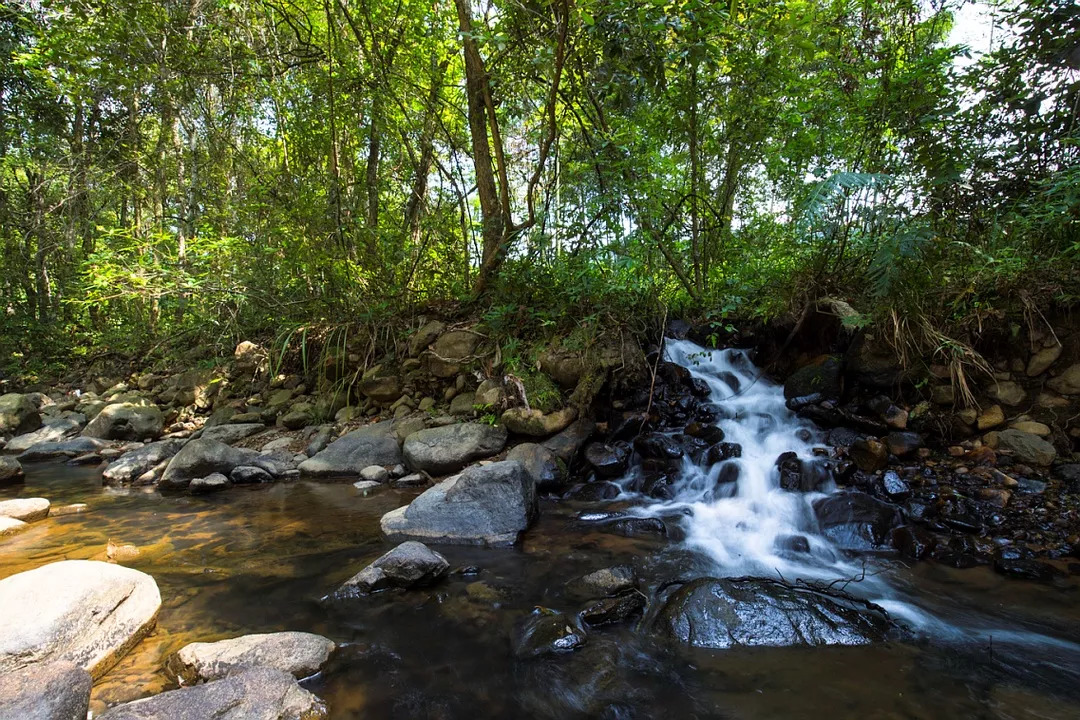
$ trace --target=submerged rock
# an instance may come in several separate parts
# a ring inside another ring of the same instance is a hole
[[[588,625],[594,627],[623,622],[641,614],[646,606],[646,597],[636,589],[622,595],[598,600],[590,604],[579,612],[579,618]]]
[[[73,661],[98,678],[149,632],[155,623],[161,600],[156,583],[150,575],[118,565],[96,561],[71,560],[53,563],[0,580],[0,643],[0,674],[5,674],[35,663],[57,660]]]
[[[536,608],[526,621],[522,623],[515,633],[513,640],[513,648],[515,656],[522,659],[538,657],[543,655],[573,651],[586,643],[586,633],[569,616],[546,608]]]
[[[170,439],[147,444],[135,450],[125,453],[107,466],[102,475],[104,483],[108,485],[123,485],[132,484],[144,474],[161,463],[170,459],[177,454],[187,441],[183,440]]]
[[[885,639],[894,627],[883,609],[868,602],[837,593],[830,593],[762,578],[701,578],[683,585],[670,596],[651,623],[651,631],[664,638],[699,648],[724,649],[741,646],[767,646],[771,647],[841,645],[861,645]]]
[[[629,445],[624,442],[616,442],[611,444],[595,442],[588,445],[585,450],[585,459],[594,470],[598,478],[616,478],[621,476],[627,471],[632,454],[632,450]]]
[[[363,595],[382,590],[394,588],[406,589],[431,585],[445,576],[449,568],[449,564],[445,557],[429,548],[422,543],[414,541],[406,541],[380,557],[344,583],[333,596],[340,598],[359,594]]]
[[[300,475],[318,478],[341,477],[358,477],[361,470],[372,465],[395,465],[402,462],[402,454],[397,440],[392,431],[392,423],[385,421],[366,426],[342,436],[330,444],[324,449],[299,465]]]
[[[116,706],[99,716],[99,720],[204,720],[318,720],[327,716],[325,704],[314,695],[301,687],[292,675],[277,669],[266,667],[246,667],[222,679],[203,684],[162,693],[152,697]]]
[[[507,436],[506,428],[477,423],[463,423],[417,431],[406,437],[403,448],[405,461],[412,469],[436,475],[442,475],[458,471],[473,461],[489,457],[498,453],[505,447]],[[391,463],[374,463],[379,464],[395,464]]]
[[[637,585],[637,580],[632,567],[621,565],[594,571],[567,584],[567,591],[571,596],[586,599],[614,596],[635,589]]]
[[[428,489],[409,504],[383,516],[381,524],[383,533],[392,540],[417,540],[455,544],[508,545],[515,543],[537,514],[535,483],[521,464],[515,461],[502,461],[483,466],[475,466]]]
[[[318,673],[337,646],[333,641],[312,633],[289,631],[264,634],[254,634],[208,643],[197,642],[187,645],[168,659],[168,669],[184,684],[221,679],[246,666],[266,667],[289,673],[299,680]]]
[[[86,720],[88,711],[92,681],[90,674],[84,669],[65,660],[36,664],[5,674],[0,685],[0,718],[7,720]]]

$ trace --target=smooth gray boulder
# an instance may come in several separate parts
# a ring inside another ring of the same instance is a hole
[[[5,674],[0,684],[0,717],[4,720],[86,720],[91,692],[92,678],[86,670],[65,660],[37,664]]]
[[[364,595],[381,590],[396,588],[406,589],[431,585],[446,575],[450,565],[445,557],[429,548],[422,543],[414,541],[406,541],[383,555],[345,582],[334,594],[335,598],[350,597],[356,595]]]
[[[593,421],[586,419],[579,419],[570,424],[566,429],[543,442],[543,446],[551,450],[565,463],[569,465],[577,453],[595,432],[596,426]]]
[[[27,522],[34,522],[48,517],[51,502],[44,498],[16,498],[14,499],[0,501],[0,517],[8,517]]]
[[[651,629],[654,634],[679,643],[701,648],[722,649],[743,646],[789,647],[794,646],[861,645],[883,640],[895,629],[884,610],[869,602],[838,593],[830,593],[763,578],[700,578],[683,585],[668,598],[651,623]]]
[[[4,451],[10,453],[22,452],[39,443],[48,442],[58,442],[78,434],[81,425],[76,420],[68,418],[60,418],[46,423],[36,430],[16,437],[7,443]]]
[[[78,437],[57,442],[46,442],[38,443],[32,446],[18,456],[19,462],[31,462],[47,460],[59,457],[73,457],[89,453],[97,452],[110,446],[110,443],[100,439],[87,437]]]
[[[359,474],[360,479],[362,480],[380,483],[387,483],[390,479],[390,473],[386,468],[376,465],[372,465],[362,469]]]
[[[502,546],[515,544],[537,515],[535,483],[518,461],[504,461],[470,468],[428,489],[407,505],[384,515],[381,521],[382,532],[391,540],[417,540],[436,543]]]
[[[998,435],[999,448],[1007,451],[1023,462],[1034,465],[1043,466],[1049,466],[1057,456],[1056,448],[1050,443],[1036,435],[1015,429],[1002,430]]]
[[[556,491],[562,489],[566,483],[566,466],[554,451],[537,443],[522,443],[511,449],[506,456],[506,460],[515,460],[521,463],[534,481],[538,491]]]
[[[131,403],[113,403],[103,408],[88,424],[82,432],[82,436],[110,440],[154,440],[162,434],[164,423],[163,415],[156,406]]]
[[[141,572],[119,565],[96,561],[68,560],[53,563],[0,580],[0,652],[0,676],[36,663],[64,659],[83,667],[96,679],[102,675],[153,628],[161,603],[160,593],[153,578]]]
[[[361,470],[372,465],[388,466],[402,462],[401,450],[392,432],[392,424],[389,420],[366,426],[340,437],[325,448],[299,465],[300,475],[317,478],[346,477],[358,477]]]
[[[16,393],[0,394],[0,435],[20,435],[37,429],[41,424],[41,418],[37,407],[27,395]]]
[[[427,472],[433,475],[444,475],[460,470],[473,461],[486,458],[501,452],[507,442],[506,428],[478,423],[462,423],[420,430],[411,434],[405,439],[403,450],[405,462],[414,470]]]
[[[288,673],[300,680],[318,673],[337,646],[334,642],[319,635],[303,632],[278,632],[265,634],[252,634],[210,643],[197,642],[187,645],[168,659],[167,667],[184,685],[223,678],[245,666],[269,667]]]
[[[237,424],[222,424],[204,428],[199,438],[219,441],[228,444],[232,444],[263,431],[267,429],[263,423],[239,423]]]
[[[225,678],[207,683],[165,692],[155,696],[119,705],[108,710],[99,716],[98,720],[318,720],[327,716],[326,706],[318,697],[300,687],[295,678],[288,673],[270,667],[246,667]]]
[[[128,485],[137,481],[143,474],[176,455],[188,441],[180,439],[170,439],[151,443],[137,449],[124,454],[107,466],[102,475],[104,483],[108,485]]]
[[[203,478],[194,478],[189,484],[187,489],[189,494],[194,495],[199,495],[208,494],[229,488],[232,484],[229,478],[220,473],[213,473]]]
[[[184,490],[194,478],[204,478],[214,473],[228,475],[237,466],[246,465],[263,466],[259,461],[260,454],[253,450],[237,449],[215,440],[201,438],[188,442],[170,461],[158,483],[159,488],[169,490]]]
[[[17,482],[21,482],[24,478],[24,472],[22,466],[16,458],[9,456],[0,455],[0,485],[3,485]]]

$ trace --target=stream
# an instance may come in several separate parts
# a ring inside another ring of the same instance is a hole
[[[706,352],[686,341],[668,341],[668,358],[688,368],[728,411],[717,423],[743,454],[706,467],[685,460],[671,500],[657,501],[634,493],[634,468],[620,482],[625,492],[609,506],[679,524],[683,540],[615,535],[578,518],[598,504],[543,499],[540,519],[512,550],[438,546],[454,568],[448,580],[428,590],[383,593],[340,605],[320,600],[388,547],[378,533],[381,515],[408,502],[417,492],[385,489],[363,496],[349,483],[298,482],[236,487],[227,492],[203,497],[163,495],[151,490],[102,488],[100,470],[53,463],[29,464],[25,486],[0,489],[0,498],[46,496],[53,504],[88,503],[88,512],[52,518],[3,543],[0,578],[61,559],[106,559],[107,545],[135,545],[139,552],[122,563],[154,576],[164,599],[156,630],[95,685],[91,710],[173,688],[162,669],[165,658],[189,642],[215,640],[247,633],[298,629],[322,634],[343,645],[322,673],[303,684],[328,702],[331,718],[655,718],[663,714],[678,718],[1080,718],[1080,588],[1075,578],[1052,586],[1004,578],[987,567],[958,570],[929,562],[907,564],[889,555],[845,553],[816,528],[809,504],[822,493],[791,493],[777,487],[776,456],[791,450],[808,461],[824,450],[822,433],[787,410],[781,388],[762,378],[741,350]],[[634,565],[648,596],[667,578],[753,575],[828,582],[862,577],[844,588],[881,605],[910,630],[910,640],[855,647],[747,648],[713,651],[668,649],[631,625],[598,628],[575,653],[516,660],[509,641],[515,626],[536,605],[572,612],[577,608],[563,586],[584,573],[617,564]],[[790,551],[792,537],[806,538],[798,553]]]

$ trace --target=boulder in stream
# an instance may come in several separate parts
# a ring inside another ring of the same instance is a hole
[[[289,631],[264,634],[252,634],[210,643],[199,642],[188,644],[168,659],[167,667],[184,685],[220,679],[246,666],[261,666],[287,672],[299,680],[318,673],[337,646],[334,642],[317,634]]]
[[[700,578],[683,585],[669,597],[651,622],[651,631],[657,635],[679,643],[701,648],[724,649],[742,646],[786,647],[791,646],[861,645],[885,639],[895,627],[885,611],[876,605],[841,593],[833,593],[762,578]]]
[[[501,546],[514,544],[535,518],[538,511],[535,484],[522,465],[515,461],[503,461],[481,466],[474,466],[428,489],[407,505],[384,515],[381,522],[382,532],[392,540],[419,540],[439,543]]]
[[[59,418],[46,423],[36,430],[16,437],[9,441],[4,450],[9,453],[22,452],[39,443],[46,442],[58,442],[78,434],[81,426],[78,421],[70,418]]]
[[[363,595],[382,590],[394,588],[406,589],[431,585],[445,576],[449,568],[449,564],[445,557],[417,541],[406,541],[383,555],[345,582],[334,594],[335,598]]]
[[[48,460],[59,457],[74,457],[85,454],[97,452],[110,446],[110,443],[100,439],[87,437],[77,437],[71,439],[54,442],[43,442],[35,444],[20,454],[17,458],[22,462],[32,462]]]
[[[160,410],[155,405],[130,403],[115,403],[105,406],[82,432],[83,436],[111,440],[138,440],[155,439],[161,435],[164,427],[164,419]]]
[[[0,718],[7,720],[86,720],[88,711],[92,681],[90,674],[83,668],[67,661],[55,661],[36,664],[5,674],[0,685]]]
[[[0,455],[0,485],[11,484],[11,483],[20,482],[24,479],[24,472],[22,466],[16,458],[9,456]]]
[[[14,499],[0,501],[0,517],[7,517],[30,523],[44,519],[49,515],[50,501],[44,498],[16,498]]]
[[[521,659],[533,658],[551,654],[570,652],[584,645],[586,641],[586,633],[571,617],[546,608],[538,607],[517,629],[513,638],[513,648],[515,656]]]
[[[53,563],[0,580],[0,643],[0,676],[36,663],[60,660],[72,662],[84,668],[97,679],[153,628],[162,601],[155,580],[147,574],[119,565],[87,560],[68,560]]]
[[[392,422],[385,421],[366,426],[346,434],[331,443],[327,447],[299,465],[300,475],[318,478],[343,477],[358,477],[361,470],[372,465],[391,466],[402,462],[401,450],[392,430]]]
[[[252,450],[234,448],[214,440],[200,438],[189,442],[171,459],[158,483],[159,488],[167,490],[185,490],[193,479],[206,477],[215,473],[227,475],[237,466],[246,465],[262,466],[259,454]]]
[[[506,428],[478,423],[462,423],[417,431],[406,437],[403,448],[405,461],[414,470],[427,472],[433,475],[443,475],[458,471],[473,461],[489,457],[502,451],[507,441]],[[390,463],[368,463],[373,464],[394,464]]]
[[[538,491],[557,491],[563,488],[566,478],[566,466],[553,451],[537,443],[522,443],[511,449],[506,456],[506,460],[515,460],[519,462],[525,467],[526,471],[533,479]]]
[[[148,698],[118,705],[99,716],[99,720],[202,720],[318,720],[327,716],[325,704],[313,694],[300,687],[295,678],[287,672],[269,667],[248,666],[222,679],[202,684],[170,691]]]
[[[102,475],[105,485],[128,485],[134,483],[145,473],[176,455],[187,441],[180,439],[169,439],[148,444],[124,454],[108,465]]]
[[[824,534],[844,550],[871,550],[891,547],[889,537],[892,530],[902,524],[902,517],[898,507],[857,491],[847,491],[833,494],[815,501],[812,507]]]

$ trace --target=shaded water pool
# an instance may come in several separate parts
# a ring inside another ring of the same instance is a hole
[[[632,563],[653,589],[662,580],[708,574],[709,561],[670,542],[623,538],[584,525],[575,518],[584,506],[543,501],[540,519],[516,549],[438,548],[458,571],[432,590],[384,594],[343,605],[325,606],[319,599],[389,547],[378,534],[379,517],[416,494],[387,490],[363,497],[349,484],[300,482],[235,488],[211,497],[162,496],[154,492],[116,492],[101,487],[99,470],[48,463],[28,466],[25,486],[0,490],[0,497],[44,496],[57,505],[86,502],[86,513],[47,519],[0,545],[0,578],[60,559],[106,559],[107,544],[138,546],[139,554],[122,563],[153,575],[164,599],[156,630],[94,686],[93,710],[172,687],[161,668],[167,655],[192,641],[210,641],[246,633],[297,630],[321,633],[343,645],[324,672],[304,684],[329,702],[332,718],[701,718],[1080,718],[1080,590],[1075,583],[1047,587],[1000,577],[985,568],[957,571],[926,563],[909,568],[889,560],[876,561],[890,584],[940,622],[941,632],[928,631],[912,642],[852,648],[753,649],[706,652],[667,649],[631,626],[593,630],[585,647],[572,654],[526,661],[514,660],[509,640],[514,627],[537,604],[573,613],[580,606],[563,595],[563,584],[587,572],[616,563]]]

